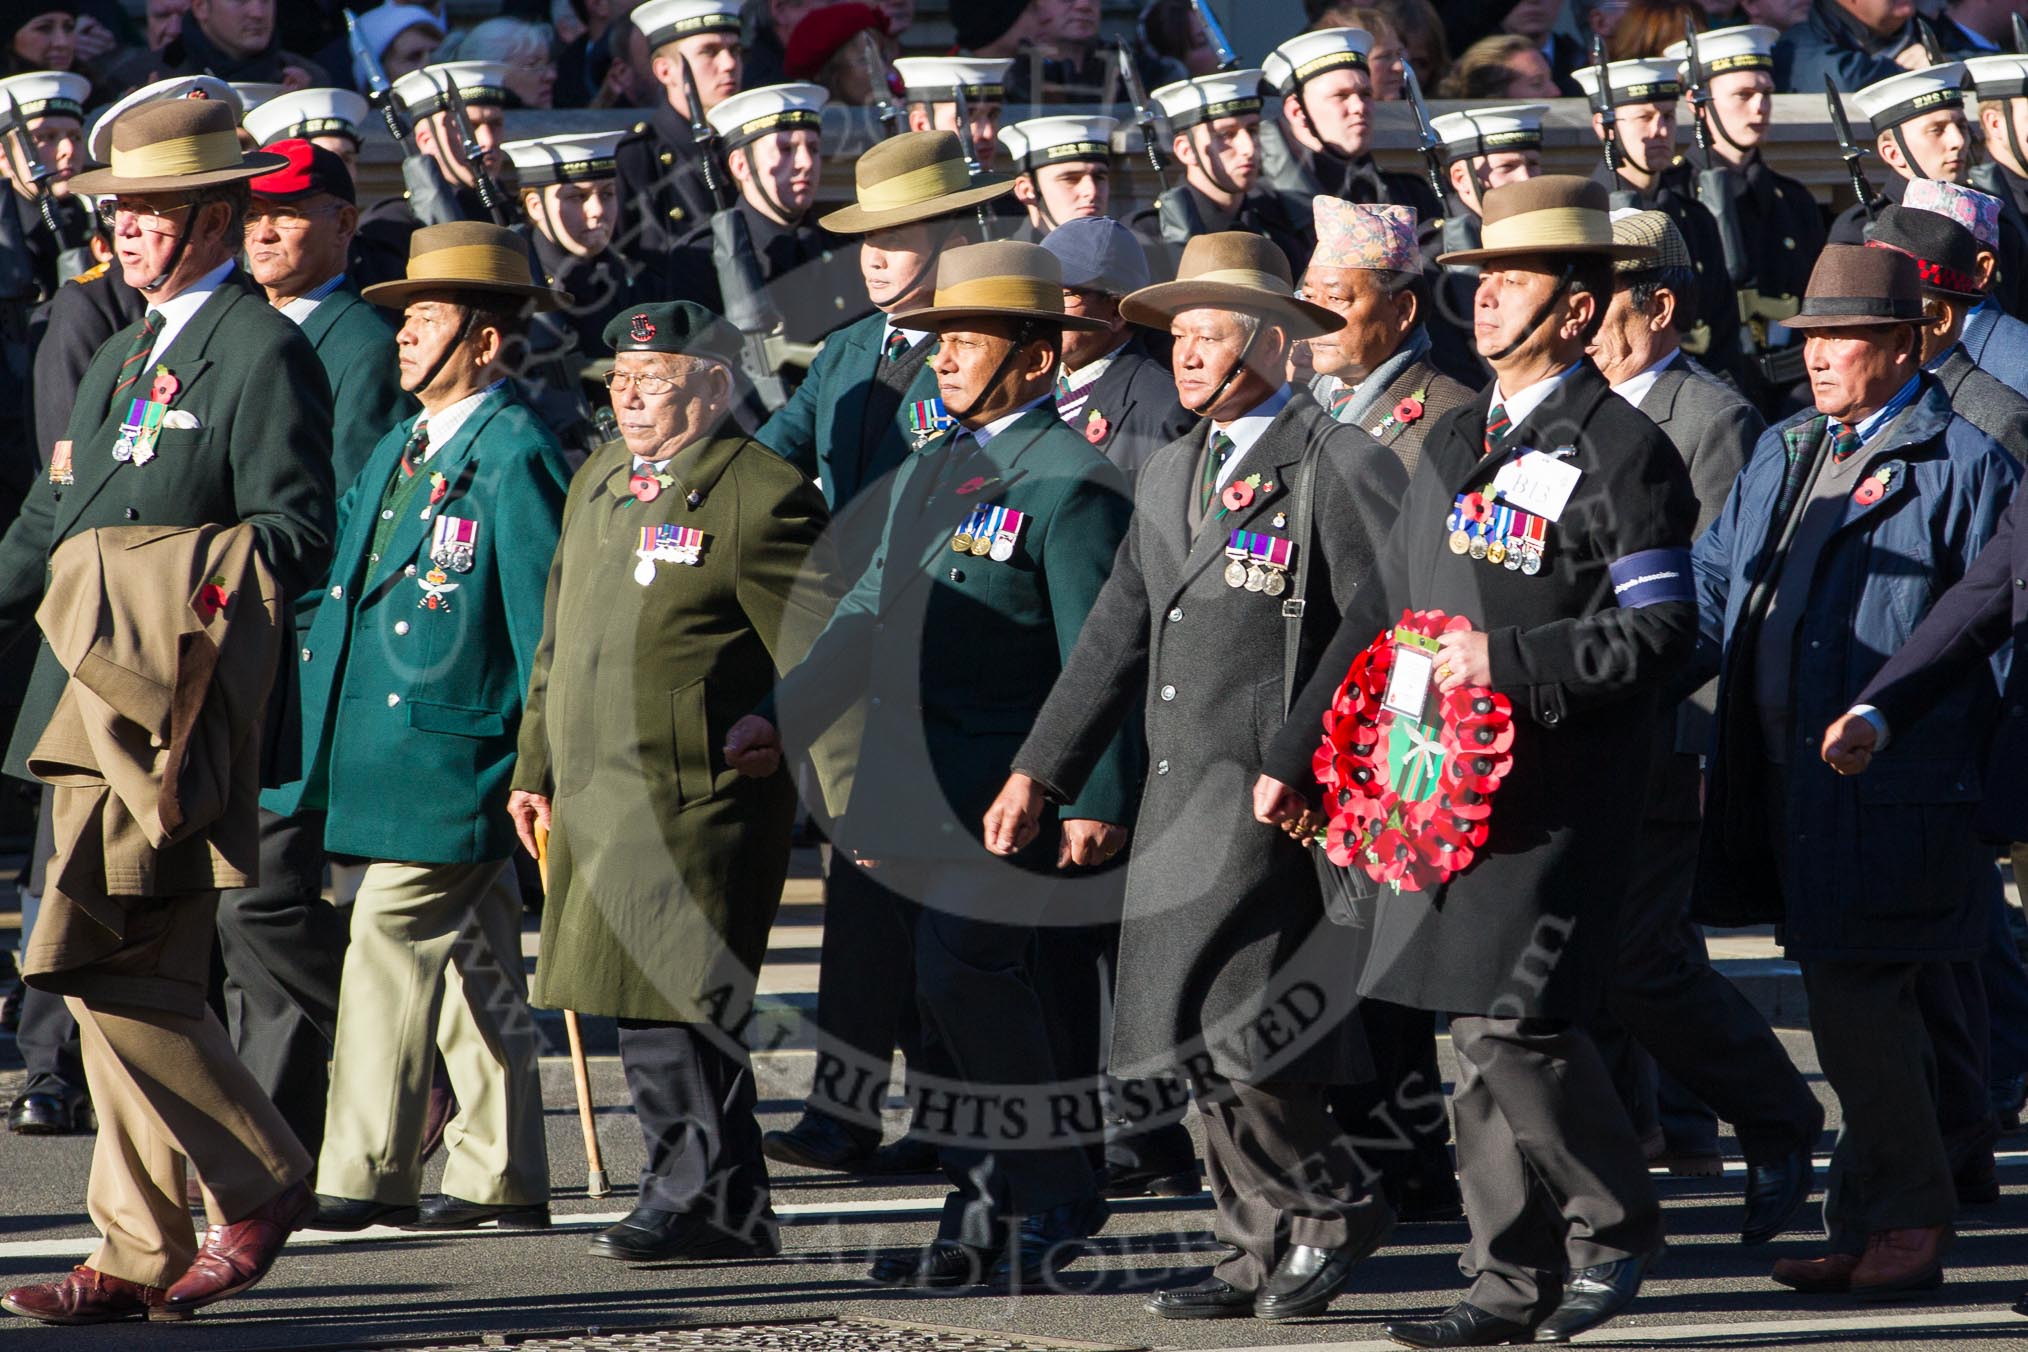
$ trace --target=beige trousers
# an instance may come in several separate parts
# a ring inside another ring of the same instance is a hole
[[[403,1206],[419,1201],[422,1186],[421,1145],[434,1060],[440,1052],[460,1109],[445,1131],[447,1161],[441,1191],[450,1196],[482,1204],[535,1204],[548,1200],[549,1182],[538,1066],[539,1042],[527,1001],[520,941],[520,895],[509,863],[423,865],[378,861],[368,864],[353,907],[349,946],[343,967],[324,1144],[317,1164],[317,1193]]]
[[[209,1009],[197,1016],[69,998],[65,1001],[79,1025],[83,1065],[99,1121],[87,1196],[88,1211],[104,1238],[87,1264],[109,1275],[150,1286],[166,1286],[185,1273],[198,1246],[185,1192],[185,1157],[195,1167],[204,1186],[207,1212],[211,1223],[237,1222],[310,1173],[312,1162],[274,1106],[233,1051],[227,1032]]]

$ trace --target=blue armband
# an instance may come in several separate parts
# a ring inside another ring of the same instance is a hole
[[[1615,561],[1609,565],[1617,606],[1628,609],[1671,602],[1694,602],[1696,598],[1692,577],[1691,551],[1683,548],[1665,548],[1641,551]]]

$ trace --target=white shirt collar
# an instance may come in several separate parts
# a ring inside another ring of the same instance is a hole
[[[454,437],[482,401],[507,383],[502,379],[494,382],[483,389],[433,414],[424,414],[419,420],[427,426],[429,434],[429,444],[424,456],[425,462]]]
[[[1492,404],[1503,407],[1509,421],[1510,428],[1517,428],[1548,398],[1558,385],[1579,367],[1574,364],[1511,395],[1504,394],[1496,377],[1492,392]]]
[[[1253,446],[1294,396],[1290,386],[1285,383],[1264,401],[1253,409],[1228,423],[1213,423],[1207,436],[1221,431],[1235,443],[1219,473],[1217,485],[1221,488],[1232,478],[1237,468]]]
[[[1014,422],[1030,411],[1053,400],[1053,392],[1033,400],[1010,412],[978,428],[961,430],[960,437],[969,435],[982,448],[989,444],[992,439],[1008,429]]]
[[[1079,389],[1098,381],[1125,348],[1121,347],[1074,370],[1066,370],[1064,374],[1073,390]]]
[[[1612,388],[1619,395],[1629,404],[1637,408],[1652,390],[1659,377],[1677,358],[1681,350],[1677,348],[1661,359]]]
[[[314,313],[320,303],[342,286],[346,276],[342,272],[280,308],[282,314],[300,326]]]
[[[156,338],[150,361],[157,364],[165,359],[174,342],[205,302],[231,274],[237,261],[228,260],[176,295],[158,304],[148,305],[149,310],[162,316],[163,326]]]
[[[896,333],[902,334],[906,339],[911,349],[932,336],[930,332],[903,328],[888,320],[885,324],[881,340],[881,349],[884,354],[888,339]]]

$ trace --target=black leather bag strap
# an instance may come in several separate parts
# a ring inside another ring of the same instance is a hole
[[[1312,433],[1294,481],[1290,537],[1296,546],[1288,591],[1281,604],[1284,621],[1283,713],[1287,713],[1293,699],[1303,625],[1307,604],[1306,592],[1311,571],[1308,565],[1314,550],[1312,530],[1314,491],[1318,460],[1324,453],[1324,434],[1334,425],[1326,418],[1321,431]]]

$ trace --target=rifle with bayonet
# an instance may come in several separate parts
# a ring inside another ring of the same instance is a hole
[[[1237,68],[1239,64],[1237,57],[1216,17],[1212,13],[1206,0],[1191,0],[1191,4],[1204,28],[1207,39],[1219,57],[1218,71],[1229,71]]]
[[[1171,186],[1160,146],[1160,124],[1124,40],[1116,39],[1119,56],[1119,70],[1134,110],[1134,119],[1142,138],[1146,154],[1161,188],[1156,201],[1159,232],[1163,241],[1180,248],[1191,238],[1205,231],[1187,183]]]
[[[870,31],[862,31],[857,36],[858,48],[873,97],[875,110],[879,121],[886,127],[888,136],[900,135],[907,130],[906,113],[893,101],[891,87],[888,81],[886,62]]]
[[[90,250],[88,221],[85,238],[79,240],[67,224],[53,193],[54,171],[42,158],[11,91],[7,91],[6,113],[9,139],[13,141],[19,162],[33,188],[37,212],[58,248],[56,275],[58,284],[68,281],[92,267],[94,262]]]
[[[1914,19],[1918,39],[1923,49],[1927,66],[1935,66],[1945,64],[1948,59],[1934,29],[1926,19],[1918,15]]]
[[[983,173],[971,127],[968,99],[962,81],[953,86],[954,118],[969,185],[976,186]],[[987,203],[981,201],[975,208],[980,241],[992,239],[990,214]]]
[[[1860,164],[1865,151],[1854,143],[1850,125],[1843,109],[1839,93],[1832,76],[1827,72],[1824,77],[1827,105],[1839,144],[1841,157],[1849,174],[1853,188],[1869,224],[1875,220],[1877,212],[1873,192]]]
[[[713,263],[725,319],[741,334],[741,364],[764,408],[771,413],[785,405],[789,396],[770,347],[782,334],[783,322],[766,289],[747,219],[739,209],[737,195],[718,173],[719,137],[703,114],[701,98],[689,61],[686,56],[678,61],[683,79],[690,126],[704,183],[714,207],[710,223],[713,246]]]
[[[459,154],[472,176],[475,190],[484,208],[498,225],[505,226],[512,224],[505,193],[493,178],[485,163],[485,152],[478,142],[475,130],[454,78],[446,76],[444,89],[446,109],[459,144]]]
[[[1608,174],[1611,191],[1610,205],[1615,209],[1637,205],[1637,195],[1622,187],[1620,172],[1621,149],[1618,142],[1616,109],[1613,103],[1609,69],[1602,37],[1595,34],[1592,41],[1591,65],[1595,75],[1596,90],[1590,96],[1591,110],[1599,120],[1603,161]]]
[[[1428,180],[1443,210],[1442,252],[1458,252],[1478,247],[1481,242],[1475,218],[1450,189],[1441,139],[1435,131],[1418,77],[1405,56],[1402,61],[1406,92],[1418,126],[1418,149],[1424,158]],[[1483,199],[1483,189],[1468,158],[1467,172],[1473,174],[1475,186]]]
[[[358,16],[348,8],[343,11],[351,54],[358,69],[364,73],[369,105],[378,111],[402,155],[402,177],[409,210],[423,226],[436,225],[464,219],[464,213],[438,163],[418,147],[412,122],[377,57],[358,31]]]
[[[1716,220],[1727,274],[1735,289],[1747,287],[1754,281],[1753,261],[1747,248],[1737,209],[1741,180],[1712,153],[1712,118],[1716,116],[1712,106],[1711,93],[1699,51],[1697,30],[1688,16],[1684,21],[1687,56],[1686,63],[1688,87],[1693,107],[1693,134],[1704,161],[1696,180],[1696,196]],[[1744,350],[1753,351],[1750,343]]]

